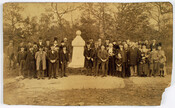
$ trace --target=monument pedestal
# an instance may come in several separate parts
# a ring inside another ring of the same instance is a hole
[[[68,67],[73,68],[83,68],[84,66],[84,59],[85,61],[84,54],[83,55],[84,51],[85,42],[80,35],[81,35],[81,31],[77,31],[76,33],[77,35],[73,41],[72,42],[73,50],[72,57],[72,61],[68,66]]]

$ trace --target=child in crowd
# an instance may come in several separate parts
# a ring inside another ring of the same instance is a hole
[[[160,77],[164,77],[164,73],[165,75],[164,70],[166,59],[166,58],[165,54],[161,52],[160,55],[161,55],[159,61],[159,65],[160,73]]]
[[[164,77],[165,73],[165,69],[164,71],[166,59],[165,53],[162,49],[162,46],[161,45],[163,44],[159,43],[158,46],[158,72],[160,72],[160,77]]]

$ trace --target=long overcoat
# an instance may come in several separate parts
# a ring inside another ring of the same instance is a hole
[[[34,52],[32,52],[28,51],[26,59],[26,66],[27,70],[29,70],[34,71],[35,69],[35,56]]]
[[[130,66],[132,66],[137,65],[137,64],[139,60],[139,58],[138,60],[139,56],[138,49],[136,48],[130,48],[128,52],[128,58],[129,62],[128,62]]]
[[[36,70],[41,70],[40,67],[42,67],[42,70],[45,70],[46,69],[46,52],[45,51],[42,51],[42,52],[41,51],[36,52],[36,54],[35,54],[35,59],[36,59]],[[43,63],[41,64],[41,63]],[[42,65],[42,66],[41,65]]]

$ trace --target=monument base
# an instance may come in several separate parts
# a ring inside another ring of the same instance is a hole
[[[71,60],[73,61],[69,63],[68,66],[70,68],[84,68],[84,57],[82,58],[78,60],[79,59],[75,60],[77,59]]]
[[[75,65],[75,64],[71,62],[69,65],[68,63],[68,67],[71,68],[83,68],[85,66],[83,65]]]
[[[73,47],[73,51],[72,62],[71,61],[69,65],[68,63],[68,67],[73,68],[83,68],[84,67],[84,63],[85,59],[83,54],[84,52],[84,47]]]

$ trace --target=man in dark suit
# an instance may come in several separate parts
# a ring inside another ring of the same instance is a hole
[[[99,58],[98,57],[98,50],[99,52],[98,42],[95,42],[95,45],[92,51],[91,59],[93,63],[93,68],[94,76],[98,75],[97,74],[97,63]]]
[[[26,58],[27,54],[24,47],[21,47],[21,49],[18,53],[17,57],[17,61],[20,66],[20,70],[19,75],[20,77],[22,74],[23,78],[25,74],[25,71],[24,73],[25,69],[26,63],[25,65],[26,61]]]
[[[50,40],[48,39],[47,38],[46,43],[44,49],[44,50],[46,53],[47,55],[48,53],[49,52],[51,48],[50,44]],[[49,61],[47,56],[46,59],[46,67],[45,76],[48,77],[49,75]]]
[[[135,44],[133,41],[131,44],[131,47],[128,52],[128,59],[130,67],[131,76],[133,76],[137,75],[137,67],[139,59],[138,60],[139,55],[138,50],[135,46]]]
[[[56,74],[56,62],[58,58],[58,55],[56,51],[55,50],[55,49],[54,45],[51,45],[51,51],[48,52],[47,57],[49,61],[49,79],[53,77],[53,78],[57,79]]]
[[[92,62],[92,58],[91,60],[92,56],[91,58],[93,52],[92,51],[91,47],[89,42],[88,42],[84,51],[85,62],[85,66],[87,70],[87,71],[86,75],[89,76],[87,75],[92,75],[92,64],[93,66]]]
[[[12,69],[16,68],[15,67],[15,51],[13,42],[12,39],[9,43],[9,44],[6,49],[7,49],[7,56],[9,60],[9,64],[8,67],[9,65],[9,70]]]
[[[60,56],[61,70],[61,77],[67,77],[66,72],[67,62],[68,64],[69,59],[69,55],[65,46],[64,46],[62,50],[60,52]]]
[[[27,53],[26,61],[26,65],[28,73],[28,77],[30,78],[34,78],[35,72],[35,64],[36,66],[35,61],[35,54],[33,50],[33,47],[30,47],[28,52]]]
[[[114,67],[115,62],[114,59],[115,61],[115,56],[114,56],[116,52],[114,48],[113,49],[113,45],[114,44],[110,43],[107,50],[109,56],[108,63],[106,68],[108,72],[108,75],[114,76],[115,72],[115,67],[114,69],[115,65]]]
[[[129,50],[128,45],[126,42],[123,46],[124,47],[125,57],[126,62],[125,63],[125,76],[128,77],[130,76],[130,72],[128,62],[128,54]]]

